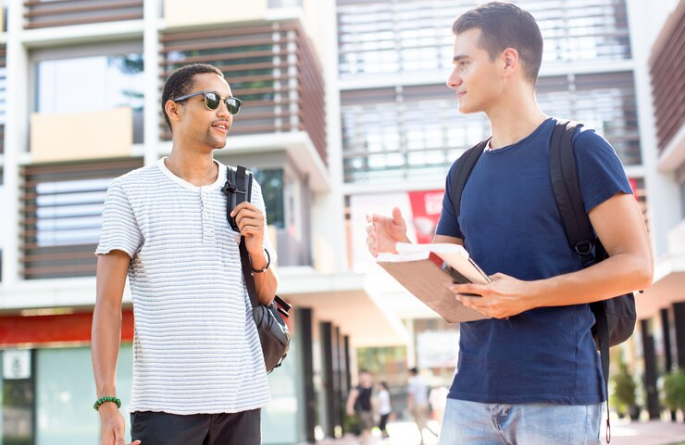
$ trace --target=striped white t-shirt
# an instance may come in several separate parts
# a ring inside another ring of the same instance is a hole
[[[108,190],[104,206],[101,238],[95,254],[106,254],[113,250],[125,251],[132,259],[128,273],[134,308],[133,380],[130,411],[158,411],[183,415],[203,413],[231,413],[259,408],[269,403],[270,397],[264,361],[248,295],[242,277],[239,250],[240,235],[230,229],[226,215],[226,198],[221,189],[226,180],[226,166],[216,162],[220,172],[215,183],[199,188],[172,174],[161,159],[157,164],[135,170],[114,180]],[[259,185],[253,180],[252,201],[263,213],[265,208]],[[264,245],[273,260],[277,258],[267,238],[265,229]]]

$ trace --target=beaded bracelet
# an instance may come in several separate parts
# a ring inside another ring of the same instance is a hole
[[[105,396],[98,399],[93,406],[93,408],[97,411],[98,411],[100,406],[105,403],[110,402],[112,402],[116,404],[118,408],[121,408],[121,401],[119,398],[111,396]]]

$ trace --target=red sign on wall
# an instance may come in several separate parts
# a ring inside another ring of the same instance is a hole
[[[408,193],[409,195],[412,212],[411,222],[416,232],[417,243],[422,244],[427,244],[432,242],[441,214],[444,190],[433,190],[431,191],[412,191]]]

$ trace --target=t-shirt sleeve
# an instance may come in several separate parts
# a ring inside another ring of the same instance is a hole
[[[633,192],[621,162],[612,146],[601,136],[591,129],[583,129],[574,136],[574,151],[583,202],[587,213],[613,196],[618,193],[632,194]]]
[[[263,248],[269,252],[270,259],[273,264],[277,259],[277,254],[272,245],[271,244],[268,227],[267,220],[266,206],[263,197],[261,187],[256,180],[253,179],[253,183],[251,201],[265,216],[264,233],[263,244]]]
[[[102,225],[100,241],[95,252],[98,255],[108,254],[113,250],[120,250],[127,253],[132,259],[140,248],[143,242],[143,237],[134,214],[132,207],[127,195],[120,183],[116,181],[109,186],[105,199],[102,217]]]
[[[437,235],[441,235],[459,238],[463,238],[452,199],[451,192],[451,188],[452,178],[455,173],[458,160],[454,163],[446,177],[445,186],[445,191],[443,201],[441,214],[436,232]]]

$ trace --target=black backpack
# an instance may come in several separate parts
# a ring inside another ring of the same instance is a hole
[[[283,317],[288,318],[291,305],[276,295],[270,305],[263,305],[259,301],[251,263],[245,242],[245,237],[241,236],[239,247],[241,262],[241,267],[246,288],[251,302],[253,318],[256,325],[263,353],[267,373],[271,372],[282,364],[288,353],[291,338],[288,327]],[[245,201],[251,202],[253,174],[240,165],[235,168],[228,165],[227,172],[227,180],[221,191],[227,196],[227,207],[226,211],[228,223],[235,232],[240,232],[235,219],[229,215],[237,205]]]
[[[584,207],[579,184],[572,140],[576,130],[583,125],[573,121],[557,121],[551,137],[550,164],[551,179],[556,200],[570,248],[577,254],[584,269],[609,257],[594,231]],[[637,317],[633,292],[606,300],[589,304],[597,322],[591,329],[600,353],[606,394],[609,377],[609,348],[627,340],[633,333]],[[451,194],[456,215],[459,215],[461,198],[467,180],[480,156],[490,139],[487,139],[466,151],[461,157],[451,183]],[[607,439],[609,443],[609,415],[607,425]]]

